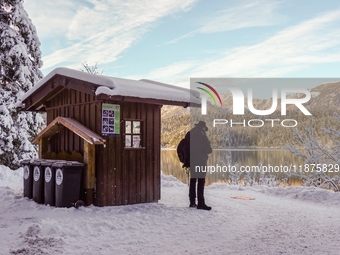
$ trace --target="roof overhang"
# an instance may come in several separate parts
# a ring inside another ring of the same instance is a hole
[[[96,84],[84,81],[69,77],[64,76],[60,74],[55,74],[50,77],[45,76],[49,79],[43,79],[44,81],[41,85],[39,83],[25,94],[23,96],[17,106],[21,106],[22,110],[31,111],[45,111],[46,103],[55,97],[60,93],[66,89],[73,89],[87,93],[95,96],[95,91],[98,86]]]
[[[149,80],[134,80],[111,77],[106,76],[89,74],[84,72],[65,68],[56,68],[36,84],[35,86],[22,96],[21,101],[17,102],[16,106],[23,108],[20,110],[33,111],[45,111],[49,107],[48,102],[66,89],[72,89],[90,94],[102,99],[121,101],[123,97],[125,102],[144,102],[163,105],[165,104],[183,106],[183,107],[200,105],[199,93],[189,89]]]
[[[60,128],[63,126],[67,128],[80,137],[86,141],[91,144],[105,144],[105,139],[97,134],[77,121],[72,118],[60,117],[58,117],[55,119],[43,130],[31,141],[34,144],[38,144],[41,138],[50,138],[59,132]]]

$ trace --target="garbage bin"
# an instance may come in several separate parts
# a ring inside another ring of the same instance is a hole
[[[33,166],[33,200],[38,203],[43,204],[44,202],[44,168],[40,165],[45,161],[42,159],[36,159],[29,164]]]
[[[56,181],[55,190],[55,205],[58,207],[70,207],[74,206],[77,208],[85,204],[80,199],[80,194],[81,180],[84,164],[78,162],[72,161],[67,161],[65,162],[58,162],[53,164],[51,168],[55,168],[55,183]]]
[[[32,194],[33,182],[33,166],[30,165],[30,159],[26,159],[28,160],[22,160],[21,163],[23,166],[24,171],[23,175],[24,195],[24,197],[28,197],[28,198],[32,199],[33,193]]]
[[[67,161],[49,160],[45,160],[45,161],[41,163],[41,167],[44,168],[44,204],[46,205],[55,206],[55,173],[56,169],[51,166],[55,163],[61,162],[65,162]]]

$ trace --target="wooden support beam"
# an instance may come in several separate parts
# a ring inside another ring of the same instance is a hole
[[[95,146],[96,145],[88,143],[86,140],[82,140],[84,141],[84,161],[85,167],[84,174],[84,178],[85,200],[85,204],[88,205],[93,204],[93,194],[95,186]]]
[[[49,97],[46,97],[45,101],[49,101],[56,97],[58,95],[66,89],[68,89],[66,87],[62,87],[60,90],[53,94]]]
[[[39,158],[42,159],[44,154],[47,152],[48,152],[48,138],[41,138],[39,141]]]

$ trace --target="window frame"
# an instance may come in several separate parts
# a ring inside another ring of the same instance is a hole
[[[123,148],[129,150],[138,150],[145,149],[144,128],[144,122],[146,122],[142,119],[126,118],[124,118],[123,121]],[[132,147],[133,145],[133,135],[139,135],[140,137],[140,147]],[[138,133],[133,133],[133,122],[136,121],[140,122],[140,132]],[[126,122],[129,121],[131,122],[131,133],[126,133]],[[126,136],[129,135],[131,136],[131,147],[126,147]]]

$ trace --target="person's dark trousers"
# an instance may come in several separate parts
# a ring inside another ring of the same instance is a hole
[[[198,205],[205,205],[204,194],[205,178],[201,178],[195,179],[197,178],[190,178],[189,196],[190,200],[190,204],[195,204],[196,194],[196,180],[198,180],[197,195],[198,201]]]

